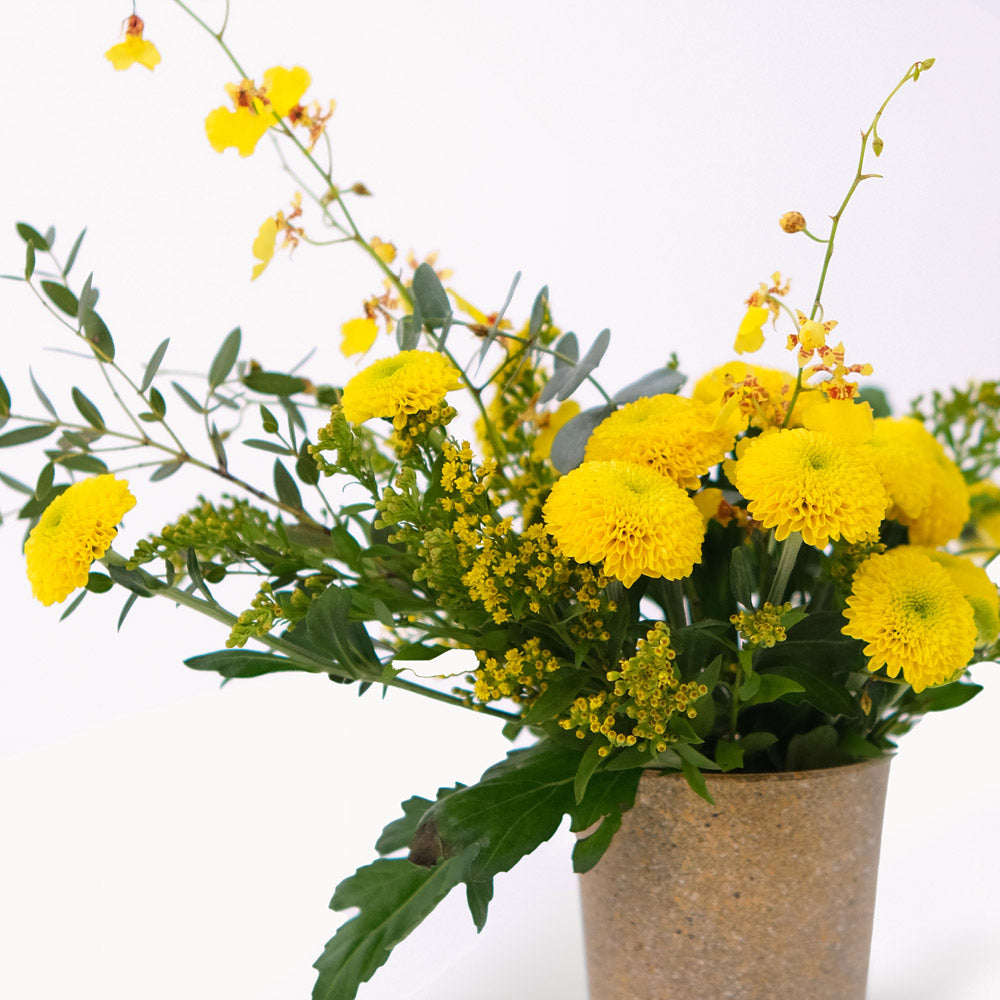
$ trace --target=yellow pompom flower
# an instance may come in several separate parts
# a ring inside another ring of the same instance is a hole
[[[111,473],[74,483],[47,506],[25,543],[27,573],[34,596],[47,606],[62,601],[74,590],[86,584],[92,562],[104,556],[111,545],[122,517],[135,505],[135,497],[129,492],[127,481],[116,479]]]
[[[409,350],[375,362],[352,378],[345,386],[341,402],[345,418],[356,425],[374,417],[392,418],[395,429],[402,429],[406,424],[408,416],[427,410],[443,399],[447,392],[461,387],[460,374],[441,353],[416,350]]]
[[[842,538],[850,542],[862,541],[876,534],[884,514],[887,500],[878,472],[863,450],[818,432],[798,429],[767,434],[755,439],[732,467],[736,487],[748,501],[748,512],[766,528],[775,528],[776,540],[784,540],[793,531],[800,532],[808,544],[822,548],[832,539]]]
[[[881,476],[890,500],[889,517],[908,527],[910,543],[932,547],[943,545],[957,537],[970,516],[969,492],[961,473],[945,452],[943,447],[918,419],[910,418],[880,418],[875,421],[875,432],[870,442],[871,455]]]
[[[885,666],[888,676],[895,678],[902,672],[904,679],[917,691],[953,680],[968,664],[974,653],[977,631],[972,608],[945,568],[917,548],[901,546],[887,552],[869,557],[856,572],[844,616],[849,623],[842,628],[843,633],[866,643],[864,653],[869,658],[868,669],[874,673]]]
[[[945,552],[928,549],[922,549],[932,560],[944,567],[972,608],[977,629],[976,646],[986,647],[994,643],[1000,634],[1000,592],[984,569],[965,557]]]
[[[721,461],[733,444],[734,433],[724,427],[716,429],[714,425],[717,414],[708,404],[670,394],[643,397],[618,409],[595,429],[587,443],[585,461],[624,461],[646,466],[693,490],[699,486],[699,477]]]
[[[108,49],[104,56],[112,63],[115,70],[125,70],[137,63],[151,70],[162,60],[156,47],[152,42],[143,39],[144,21],[133,13],[127,20],[124,40]]]
[[[298,105],[310,83],[310,75],[303,67],[296,67],[290,70],[279,67],[273,67],[265,72],[262,85],[258,88],[251,80],[243,79],[239,85],[227,84],[226,90],[233,103],[235,110],[221,106],[210,112],[205,121],[206,134],[213,148],[220,153],[230,147],[236,148],[241,156],[246,157],[253,153],[257,143],[267,130]]]
[[[643,466],[617,461],[586,462],[556,481],[542,511],[546,528],[555,538],[562,553],[580,562],[602,564],[602,572],[630,587],[642,575],[656,578],[679,579],[688,576],[700,559],[705,527],[702,515],[686,491],[664,476]]]

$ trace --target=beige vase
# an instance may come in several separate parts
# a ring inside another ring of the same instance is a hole
[[[692,793],[682,775],[643,775],[634,808],[624,815],[622,827],[599,864],[581,878],[590,1000],[865,1000],[879,851],[889,759],[826,769],[788,773],[716,775],[706,778],[715,806]]]

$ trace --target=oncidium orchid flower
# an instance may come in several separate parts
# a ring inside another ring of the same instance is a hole
[[[123,41],[114,45],[105,53],[105,57],[111,61],[115,70],[125,70],[137,63],[151,70],[162,60],[156,47],[152,42],[143,39],[144,21],[134,13],[127,18],[125,29],[125,37]]]
[[[310,83],[310,75],[303,67],[295,67],[290,70],[280,67],[273,67],[265,72],[262,85],[258,88],[252,80],[244,79],[238,84],[227,84],[225,88],[233,103],[235,110],[220,106],[209,113],[205,121],[206,135],[217,153],[234,146],[243,158],[253,153],[257,143],[267,130],[297,107]]]

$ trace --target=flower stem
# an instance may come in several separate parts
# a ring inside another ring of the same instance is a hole
[[[783,544],[774,577],[766,601],[776,606],[780,605],[792,570],[802,542],[802,535],[798,532],[792,532]]]

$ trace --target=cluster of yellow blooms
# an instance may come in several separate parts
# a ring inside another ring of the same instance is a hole
[[[483,703],[505,699],[521,704],[531,704],[546,688],[546,676],[560,669],[560,662],[548,651],[542,648],[538,638],[530,638],[520,647],[507,650],[502,661],[481,651],[476,654],[481,665],[470,678],[475,698]]]
[[[649,741],[659,753],[678,738],[667,730],[668,721],[677,713],[691,719],[696,717],[695,701],[709,693],[707,686],[694,681],[681,683],[672,664],[676,654],[670,645],[670,631],[664,622],[657,622],[637,644],[635,655],[619,662],[618,669],[607,672],[607,680],[613,685],[611,690],[577,698],[559,724],[565,730],[575,730],[578,739],[584,739],[587,733],[601,733],[609,743],[598,751],[601,756],[607,756],[612,748],[635,746],[644,747]]]
[[[751,647],[770,648],[786,639],[786,631],[781,622],[782,616],[792,609],[790,603],[779,606],[766,602],[756,611],[744,610],[730,617],[730,621],[736,628],[743,642]]]

